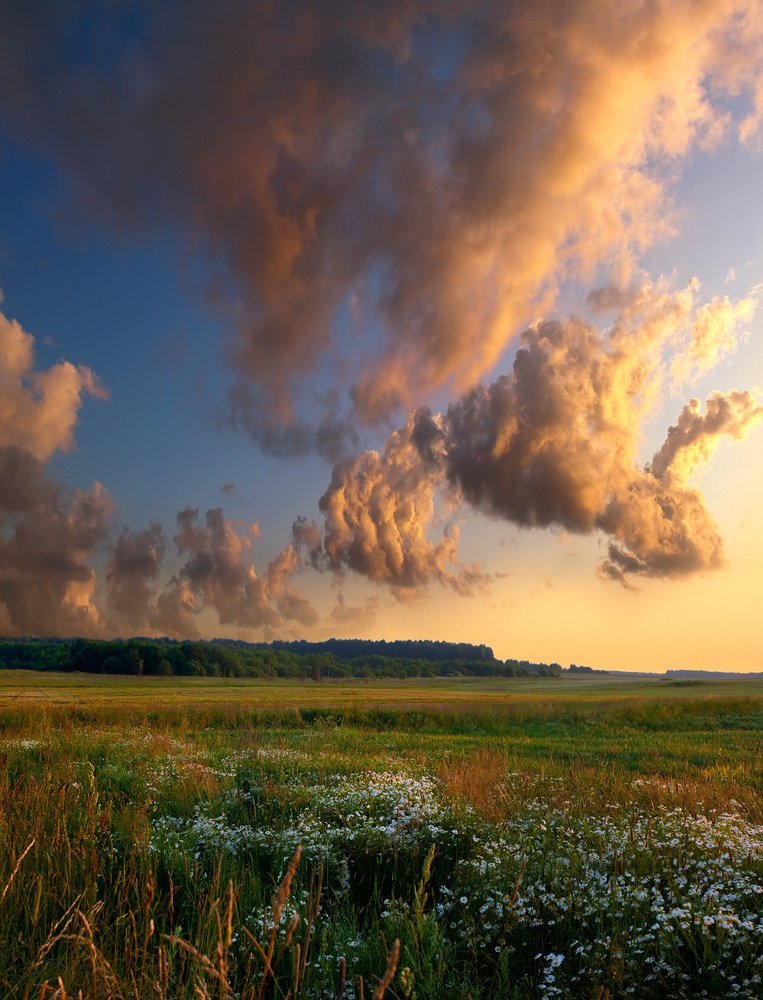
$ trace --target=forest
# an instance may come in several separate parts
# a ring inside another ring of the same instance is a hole
[[[79,671],[88,673],[163,676],[290,678],[318,681],[333,678],[387,678],[472,676],[499,677],[558,676],[563,669],[559,663],[546,664],[514,659],[501,660],[494,657],[489,647],[423,640],[384,642],[361,640],[329,640],[323,643],[283,642],[252,644],[234,640],[190,641],[138,638],[108,640],[19,638],[0,640],[0,668],[53,671]]]

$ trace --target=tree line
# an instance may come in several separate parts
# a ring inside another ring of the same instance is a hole
[[[562,670],[561,665],[510,659],[495,659],[489,647],[464,644],[417,641],[376,642],[363,640],[330,640],[325,643],[281,642],[254,644],[234,640],[188,641],[137,638],[109,640],[20,638],[0,640],[0,669],[26,669],[148,676],[192,676],[311,679],[317,681],[333,678],[397,678],[451,676],[517,677],[528,676],[558,676]]]
[[[474,661],[495,661],[492,648],[483,644],[457,643],[438,640],[375,640],[331,638],[320,642],[311,642],[306,640],[284,641],[277,640],[269,644],[272,648],[284,649],[297,654],[332,654],[341,660],[351,660],[370,655],[379,655],[387,658],[421,660],[436,662],[458,660],[467,662]],[[253,645],[237,640],[219,639],[211,641],[236,648]]]

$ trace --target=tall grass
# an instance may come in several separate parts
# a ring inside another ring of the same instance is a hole
[[[91,763],[61,759],[59,747],[20,747],[21,754],[10,752],[0,788],[2,819],[0,826],[0,935],[0,985],[6,997],[189,997],[308,996],[315,977],[312,964],[315,921],[321,897],[321,876],[314,871],[299,882],[300,847],[294,852],[279,883],[274,871],[253,870],[220,853],[203,872],[199,859],[184,855],[167,862],[150,849],[149,805],[115,793],[112,762],[106,761],[98,773]],[[382,959],[377,987],[372,973],[357,978],[358,994],[367,989],[381,998],[388,973]],[[300,907],[283,920],[295,883],[303,888]],[[241,922],[242,912],[257,912],[262,918],[258,934]],[[341,995],[340,981],[346,970],[336,963],[336,995]],[[185,790],[188,800],[206,796],[204,790]],[[330,969],[320,975],[322,987],[333,977]],[[135,779],[123,771],[124,786]]]
[[[37,710],[34,699],[4,714],[0,746],[0,995],[9,999],[58,998],[329,997],[472,997],[759,996],[763,963],[763,855],[760,754],[760,701],[738,697],[697,698],[695,691],[587,701],[563,698],[444,710],[435,684],[431,704],[402,709],[325,706],[254,711],[234,705],[169,705],[166,711],[96,701]]]

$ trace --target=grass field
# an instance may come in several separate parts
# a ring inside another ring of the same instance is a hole
[[[548,679],[314,682],[120,677],[6,671],[0,675],[0,989],[6,997],[271,997],[592,997],[760,997],[763,971],[763,681],[684,682],[622,677]]]

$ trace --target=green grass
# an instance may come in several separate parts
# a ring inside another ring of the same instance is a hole
[[[722,680],[681,686],[646,678],[313,682],[117,677],[0,671],[0,993],[8,998],[89,997],[370,997],[391,966],[385,996],[452,997],[759,996],[763,965],[763,785],[763,682]],[[298,844],[304,853],[290,878],[288,862]]]

